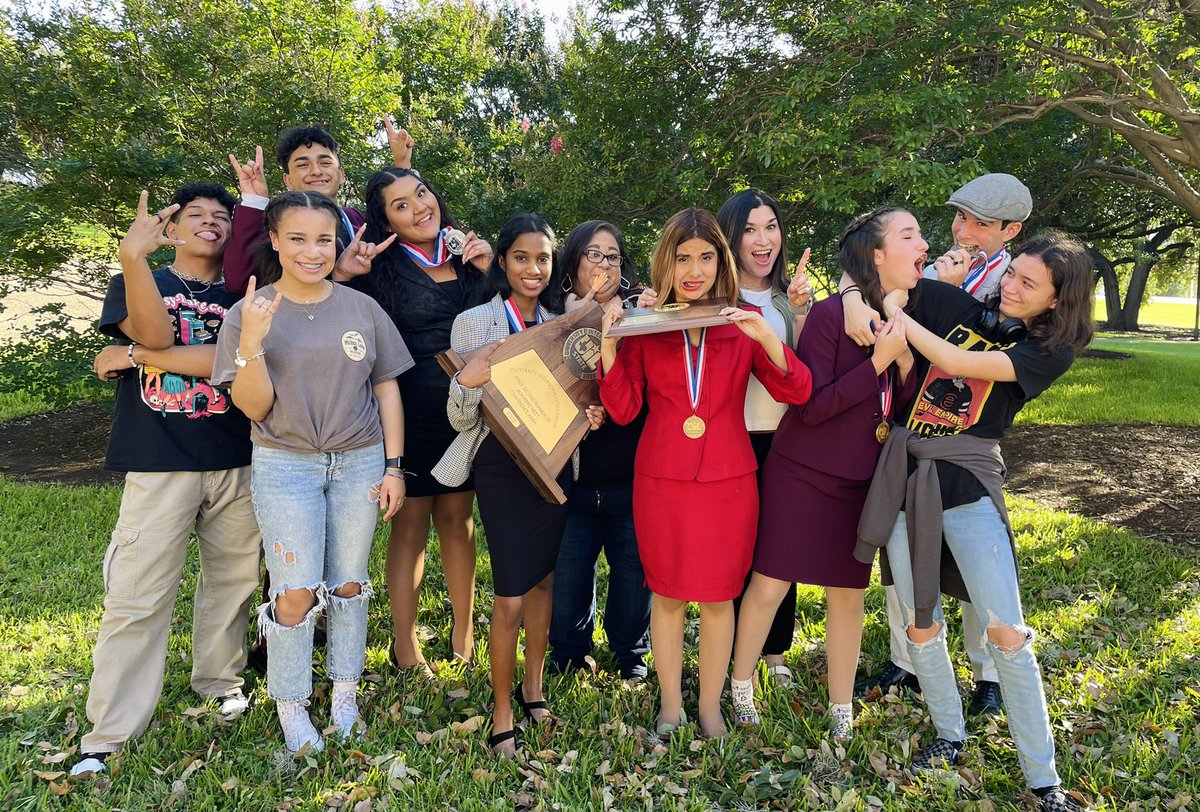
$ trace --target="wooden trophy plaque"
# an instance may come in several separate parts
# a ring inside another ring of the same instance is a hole
[[[565,503],[568,498],[556,480],[590,427],[584,409],[599,402],[596,370],[600,354],[602,307],[593,301],[579,309],[508,337],[491,357],[491,380],[483,386],[482,406],[485,423],[545,499],[550,502]],[[462,357],[451,349],[439,353],[436,360],[451,377],[464,367],[471,354]]]
[[[721,325],[731,323],[719,312],[730,305],[725,299],[709,298],[689,303],[673,303],[654,308],[634,308],[623,311],[622,317],[609,331],[609,336],[615,338]]]

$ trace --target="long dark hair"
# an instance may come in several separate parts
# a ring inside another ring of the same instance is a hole
[[[539,215],[531,213],[519,213],[512,216],[502,227],[497,239],[492,260],[488,272],[488,276],[497,293],[503,298],[507,298],[512,292],[506,273],[500,262],[519,236],[526,233],[539,233],[547,237],[551,246],[551,275],[547,286],[538,297],[539,303],[548,310],[555,313],[561,313],[563,309],[563,296],[560,284],[562,272],[557,257],[557,240],[554,230],[544,218]]]
[[[385,190],[402,177],[416,177],[433,196],[438,208],[441,227],[459,228],[459,223],[453,216],[441,194],[431,182],[410,169],[388,167],[376,171],[369,178],[364,192],[366,227],[362,240],[376,244],[388,238],[392,232],[386,211]],[[400,266],[406,263],[415,269],[415,265],[400,247],[393,243],[373,260],[371,273],[353,279],[351,286],[371,296],[389,312],[396,312],[403,304],[396,300],[401,288],[394,282]],[[484,273],[461,261],[461,257],[452,255],[449,261],[464,287],[464,301],[472,306],[490,298],[492,294],[491,286]]]
[[[770,287],[777,292],[786,293],[789,285],[786,234],[783,216],[777,203],[771,196],[754,187],[733,194],[718,210],[716,218],[728,242],[735,261],[737,261],[741,243],[745,235],[745,229],[750,213],[759,206],[767,206],[772,210],[776,218],[780,234],[780,250],[768,276]]]
[[[715,247],[717,254],[717,271],[709,297],[726,299],[730,306],[736,306],[739,296],[739,277],[736,262],[717,220],[709,211],[698,208],[689,208],[676,213],[665,223],[651,260],[651,284],[658,294],[658,300],[661,305],[676,302],[673,284],[676,251],[682,243],[692,239],[700,239]]]
[[[874,257],[874,251],[882,249],[890,219],[896,213],[907,210],[897,207],[881,207],[853,219],[841,234],[838,244],[839,249],[838,262],[839,268],[846,273],[859,288],[864,302],[879,313],[883,313],[883,291]]]
[[[578,271],[588,246],[597,232],[604,231],[612,235],[622,258],[618,273],[631,284],[636,281],[636,271],[628,254],[625,242],[619,230],[609,222],[598,220],[590,220],[576,226],[568,235],[556,261],[561,264],[562,270],[560,276],[569,279],[571,289],[577,288],[579,283]],[[575,290],[576,294],[580,296],[586,294],[587,290]]]
[[[1059,231],[1047,230],[1038,233],[1025,242],[1014,252],[1013,259],[1025,254],[1036,256],[1049,270],[1056,297],[1056,305],[1034,318],[1030,324],[1029,337],[1048,352],[1069,348],[1077,353],[1090,343],[1094,335],[1093,309],[1094,305],[1094,281],[1091,258],[1085,246],[1077,240]],[[998,288],[988,299],[988,307],[999,307],[1000,292]]]
[[[332,200],[325,195],[317,192],[285,191],[274,196],[269,202],[264,213],[265,226],[268,233],[278,233],[279,225],[284,214],[293,209],[303,208],[327,211],[333,221],[335,234],[340,220],[340,212]],[[251,262],[256,278],[256,287],[260,288],[278,281],[282,275],[282,269],[277,251],[269,239],[265,239],[253,247],[251,254]]]

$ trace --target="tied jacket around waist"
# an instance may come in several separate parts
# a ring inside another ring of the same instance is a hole
[[[881,454],[860,521],[854,556],[859,562],[872,563],[878,549],[886,547],[900,511],[905,511],[913,578],[915,624],[919,629],[932,626],[933,611],[941,591],[966,601],[970,598],[952,555],[943,556],[941,492],[935,460],[939,459],[964,468],[977,478],[993,502],[1008,531],[1014,562],[1016,558],[1014,537],[1002,492],[1005,469],[998,440],[963,434],[922,439],[904,426],[895,426]],[[909,455],[917,461],[916,470],[909,476]]]

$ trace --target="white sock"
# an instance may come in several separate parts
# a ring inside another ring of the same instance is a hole
[[[753,679],[740,680],[731,677],[731,692],[733,703],[740,705],[753,705],[754,698]]]

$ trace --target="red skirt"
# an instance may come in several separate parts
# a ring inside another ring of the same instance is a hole
[[[756,476],[753,472],[713,482],[673,480],[634,474],[633,509],[639,552],[649,588],[656,594],[673,599],[700,602],[730,601],[742,593],[752,558],[758,519],[758,496]]]

